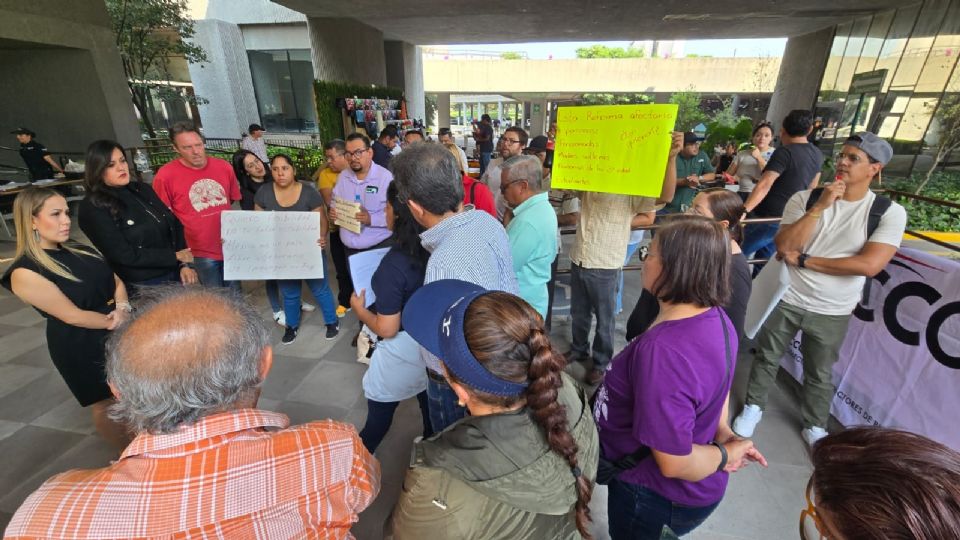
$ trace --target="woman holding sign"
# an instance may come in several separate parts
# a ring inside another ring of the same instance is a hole
[[[312,184],[295,180],[296,171],[290,157],[284,154],[277,154],[271,160],[270,164],[274,180],[273,184],[257,191],[254,201],[256,211],[310,211],[320,213],[320,227],[318,243],[321,249],[326,245],[328,223],[324,210],[323,198]],[[339,331],[339,323],[336,314],[334,300],[326,279],[326,278],[283,280],[279,281],[280,290],[286,322],[286,329],[281,343],[285,345],[293,343],[297,337],[300,320],[302,283],[304,280],[319,303],[326,327],[326,340],[334,339]],[[326,276],[326,258],[324,258],[324,275]]]

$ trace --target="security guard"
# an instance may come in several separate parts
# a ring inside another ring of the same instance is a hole
[[[37,135],[32,131],[23,127],[18,128],[10,133],[15,134],[20,146],[19,152],[27,167],[32,181],[54,178],[54,168],[62,175],[64,171],[60,166],[53,158],[44,145],[33,138]]]

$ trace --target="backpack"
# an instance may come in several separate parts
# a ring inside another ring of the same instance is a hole
[[[883,214],[888,210],[892,203],[891,199],[877,194],[868,213],[867,233],[868,239],[875,231],[879,225]],[[822,193],[824,188],[820,187],[813,189],[805,207],[807,211],[811,210],[814,205],[818,200]],[[869,299],[869,295],[873,276],[867,276],[864,286],[862,298],[862,303],[866,304]]]

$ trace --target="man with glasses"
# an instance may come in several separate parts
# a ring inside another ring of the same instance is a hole
[[[903,207],[873,193],[868,187],[894,155],[891,146],[873,133],[863,132],[847,139],[836,159],[836,181],[820,190],[801,191],[791,196],[784,209],[780,229],[775,238],[777,257],[789,268],[790,288],[760,329],[743,411],[731,426],[739,436],[750,437],[761,418],[770,385],[774,382],[781,358],[799,330],[803,332],[800,345],[804,375],[801,396],[802,437],[811,446],[825,436],[830,406],[835,390],[832,378],[832,368],[838,357],[851,314],[860,299],[866,277],[872,277],[884,269],[899,248],[907,217]]]
[[[682,150],[676,161],[677,175],[677,186],[674,198],[660,213],[684,213],[690,206],[699,189],[706,183],[712,182],[716,176],[709,158],[701,149],[701,141],[694,132],[685,132]]]
[[[345,140],[333,139],[324,144],[325,165],[315,173],[314,178],[327,206],[332,208],[333,202],[333,191],[340,173],[349,168],[350,164],[346,156]],[[352,290],[352,286],[347,265],[345,247],[340,237],[339,228],[331,223],[330,230],[330,250],[337,276],[338,290],[338,302],[337,313],[338,317],[343,317],[349,309],[349,301]]]
[[[500,140],[500,156],[503,161],[522,154],[527,144],[528,136],[527,132],[517,126],[506,129]],[[506,202],[500,193],[502,162],[491,165],[482,176],[481,181],[488,186],[491,192],[495,194],[498,219],[503,221],[507,206]]]

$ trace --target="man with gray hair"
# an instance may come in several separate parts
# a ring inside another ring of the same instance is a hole
[[[193,537],[271,538],[318,536],[336,538],[349,537],[349,527],[379,492],[379,464],[365,449],[353,426],[326,420],[290,427],[286,415],[256,409],[261,385],[272,365],[273,355],[267,331],[258,312],[240,297],[213,289],[171,287],[154,290],[129,323],[112,334],[107,345],[107,379],[117,399],[113,417],[126,422],[137,435],[117,461],[103,469],[70,471],[48,480],[21,505],[6,531],[8,537],[76,538]]]
[[[500,192],[513,214],[506,229],[509,240],[514,269],[519,284],[519,296],[525,300],[546,319],[549,298],[547,287],[551,277],[551,266],[557,255],[559,236],[556,214],[548,198],[548,193],[542,190],[542,163],[536,156],[521,155],[508,158],[502,165],[501,174]]]
[[[479,285],[489,290],[499,290],[517,294],[518,288],[507,235],[500,223],[486,212],[463,206],[464,190],[460,170],[453,155],[441,145],[417,144],[410,147],[391,161],[391,168],[399,189],[400,199],[406,202],[414,218],[427,230],[420,235],[423,247],[431,253],[426,269],[424,284],[443,279],[458,279]],[[458,398],[444,378],[440,360],[421,347],[421,356],[426,364],[428,376],[428,402],[431,422],[434,432],[439,432],[464,416],[465,408],[458,405]]]

